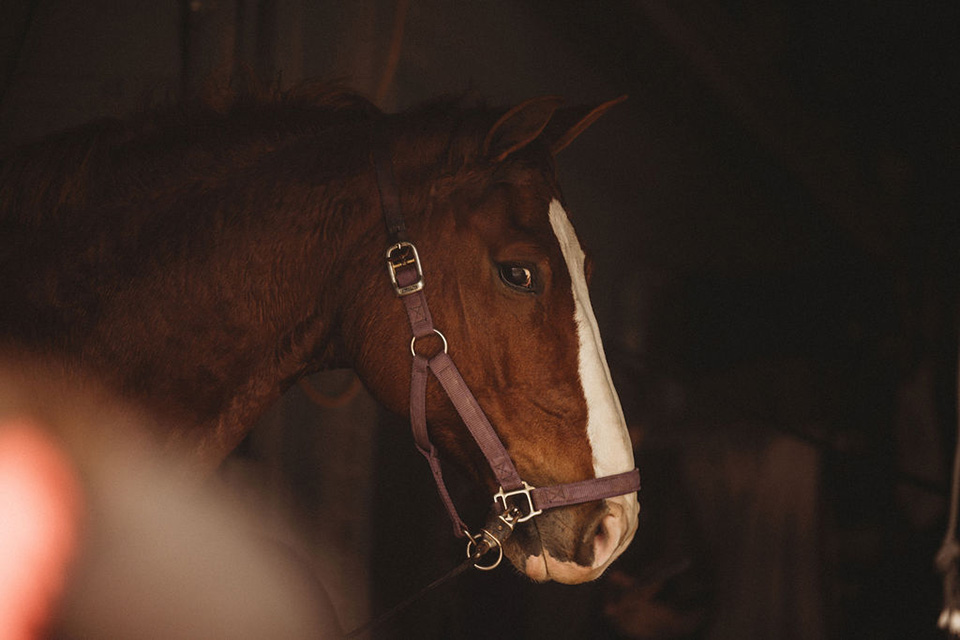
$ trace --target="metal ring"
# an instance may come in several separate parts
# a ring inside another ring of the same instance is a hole
[[[445,354],[448,353],[448,344],[446,339],[444,335],[438,330],[434,328],[433,331],[435,334],[441,338],[443,345],[443,351]],[[416,357],[415,344],[418,336],[414,336],[411,340],[410,345],[410,349],[412,356]]]
[[[495,562],[490,565],[482,565],[474,562],[474,567],[482,571],[489,571],[498,567],[503,558],[503,548],[499,541],[492,537],[489,537],[497,543],[498,556]],[[466,554],[469,559],[472,555],[471,550],[471,545],[476,545],[475,538],[468,533],[467,534],[469,539],[467,545]],[[477,535],[480,537],[481,533]]]

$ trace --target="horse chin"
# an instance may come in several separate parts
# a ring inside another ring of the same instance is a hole
[[[608,565],[597,567],[586,567],[573,562],[556,560],[548,551],[541,554],[530,556],[523,556],[517,559],[510,558],[515,567],[533,581],[540,583],[554,581],[564,584],[577,584],[591,581],[599,577],[604,571]]]
[[[523,565],[518,567],[525,575],[534,581],[540,583],[554,581],[563,584],[579,584],[597,579],[605,570],[609,564],[609,562],[597,567],[588,567],[572,562],[558,560],[545,551],[541,555],[525,556]]]

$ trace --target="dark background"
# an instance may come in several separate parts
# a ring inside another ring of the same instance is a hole
[[[949,2],[624,0],[620,2],[411,0],[407,2],[275,0],[113,1],[3,0],[0,17],[0,147],[102,116],[120,116],[225,83],[241,66],[287,87],[305,78],[342,78],[392,111],[447,92],[506,105],[540,94],[560,94],[573,104],[630,96],[559,157],[562,184],[581,237],[596,262],[593,299],[644,473],[640,535],[613,582],[579,587],[530,586],[504,569],[492,575],[469,575],[399,620],[383,636],[455,638],[614,638],[617,616],[650,622],[631,637],[780,638],[933,638],[942,596],[932,560],[942,535],[956,418],[958,201],[957,197],[960,4]],[[224,471],[230,478],[266,478],[268,513],[292,512],[332,584],[345,626],[351,627],[442,572],[459,557],[401,419],[382,414],[365,394],[342,408],[317,409],[294,388]],[[313,380],[336,391],[349,377],[341,373]],[[400,45],[391,74],[391,41]]]

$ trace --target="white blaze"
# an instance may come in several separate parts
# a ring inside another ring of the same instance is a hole
[[[575,318],[579,341],[579,374],[587,405],[587,434],[591,446],[595,476],[600,477],[632,470],[635,466],[631,443],[620,403],[604,353],[600,334],[589,297],[584,266],[585,255],[565,211],[559,201],[555,199],[550,203],[549,218],[554,232],[560,245],[572,282],[572,291],[575,304]]]

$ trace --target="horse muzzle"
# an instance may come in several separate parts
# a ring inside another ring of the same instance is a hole
[[[507,544],[506,555],[517,568],[533,580],[539,582],[554,581],[566,584],[577,584],[597,579],[629,545],[637,531],[639,506],[635,493],[606,499],[588,508],[567,508],[545,513],[537,518],[515,544]],[[539,546],[539,554],[531,551],[534,546]]]

